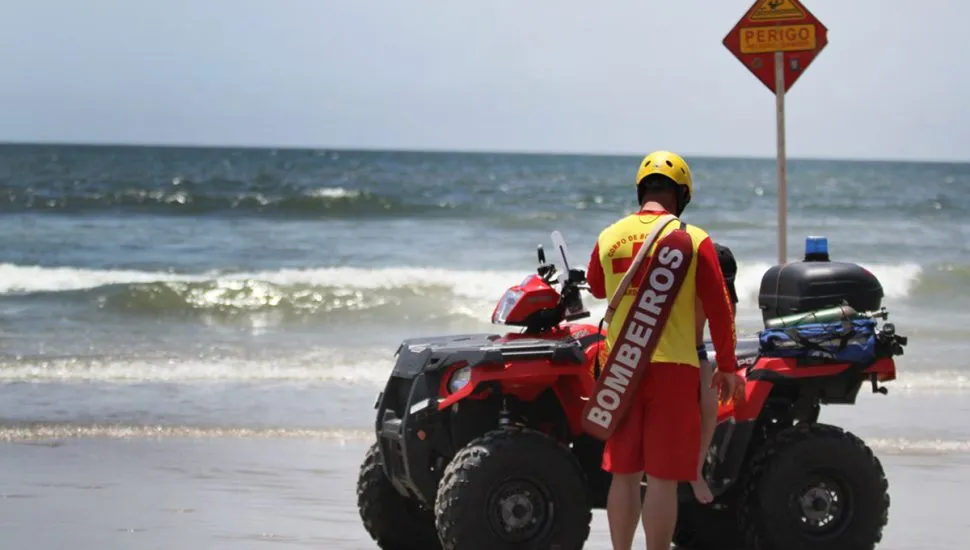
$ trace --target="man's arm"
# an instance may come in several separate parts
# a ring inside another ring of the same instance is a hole
[[[606,294],[604,276],[597,243],[592,251],[589,264],[586,275],[587,282],[590,288],[590,292],[596,299],[606,299]]]
[[[718,370],[730,373],[736,372],[738,366],[736,356],[736,333],[733,309],[715,247],[711,238],[705,238],[698,248],[696,287],[706,318],[710,324],[712,340],[715,348]]]

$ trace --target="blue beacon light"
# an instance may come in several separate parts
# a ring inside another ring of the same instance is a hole
[[[808,236],[805,241],[805,261],[829,261],[829,250],[827,237],[821,236]]]

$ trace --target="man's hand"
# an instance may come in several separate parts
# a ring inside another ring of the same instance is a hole
[[[743,402],[745,398],[745,382],[737,373],[727,373],[717,370],[713,375],[711,385],[712,388],[716,388],[718,393],[718,399],[721,404],[726,404],[733,400],[736,402]]]

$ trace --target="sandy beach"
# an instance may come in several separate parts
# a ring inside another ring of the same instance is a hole
[[[58,550],[66,548],[162,550],[296,548],[367,550],[376,548],[361,527],[355,506],[354,486],[357,466],[367,444],[358,433],[344,439],[338,434],[238,437],[205,435],[151,437],[151,429],[91,437],[10,442],[0,447],[0,521],[7,550]],[[880,453],[890,480],[892,503],[890,522],[881,550],[912,550],[959,547],[967,521],[962,508],[970,466],[970,455],[896,451]],[[587,549],[610,549],[605,515],[597,511]]]

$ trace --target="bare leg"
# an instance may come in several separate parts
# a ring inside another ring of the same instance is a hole
[[[678,481],[658,479],[648,476],[646,496],[642,512],[642,520],[647,550],[670,550],[676,525],[678,507],[677,490]]]
[[[700,374],[701,386],[700,391],[701,427],[700,458],[698,464],[698,470],[697,479],[691,482],[691,486],[696,499],[703,504],[710,504],[713,500],[713,496],[707,483],[702,474],[703,465],[716,427],[717,403],[717,394],[715,389],[710,387],[713,373],[710,362],[704,360],[700,366]]]
[[[613,474],[607,502],[607,513],[611,536],[612,545],[614,550],[631,550],[637,527],[637,522],[641,507],[640,483],[644,474]]]

